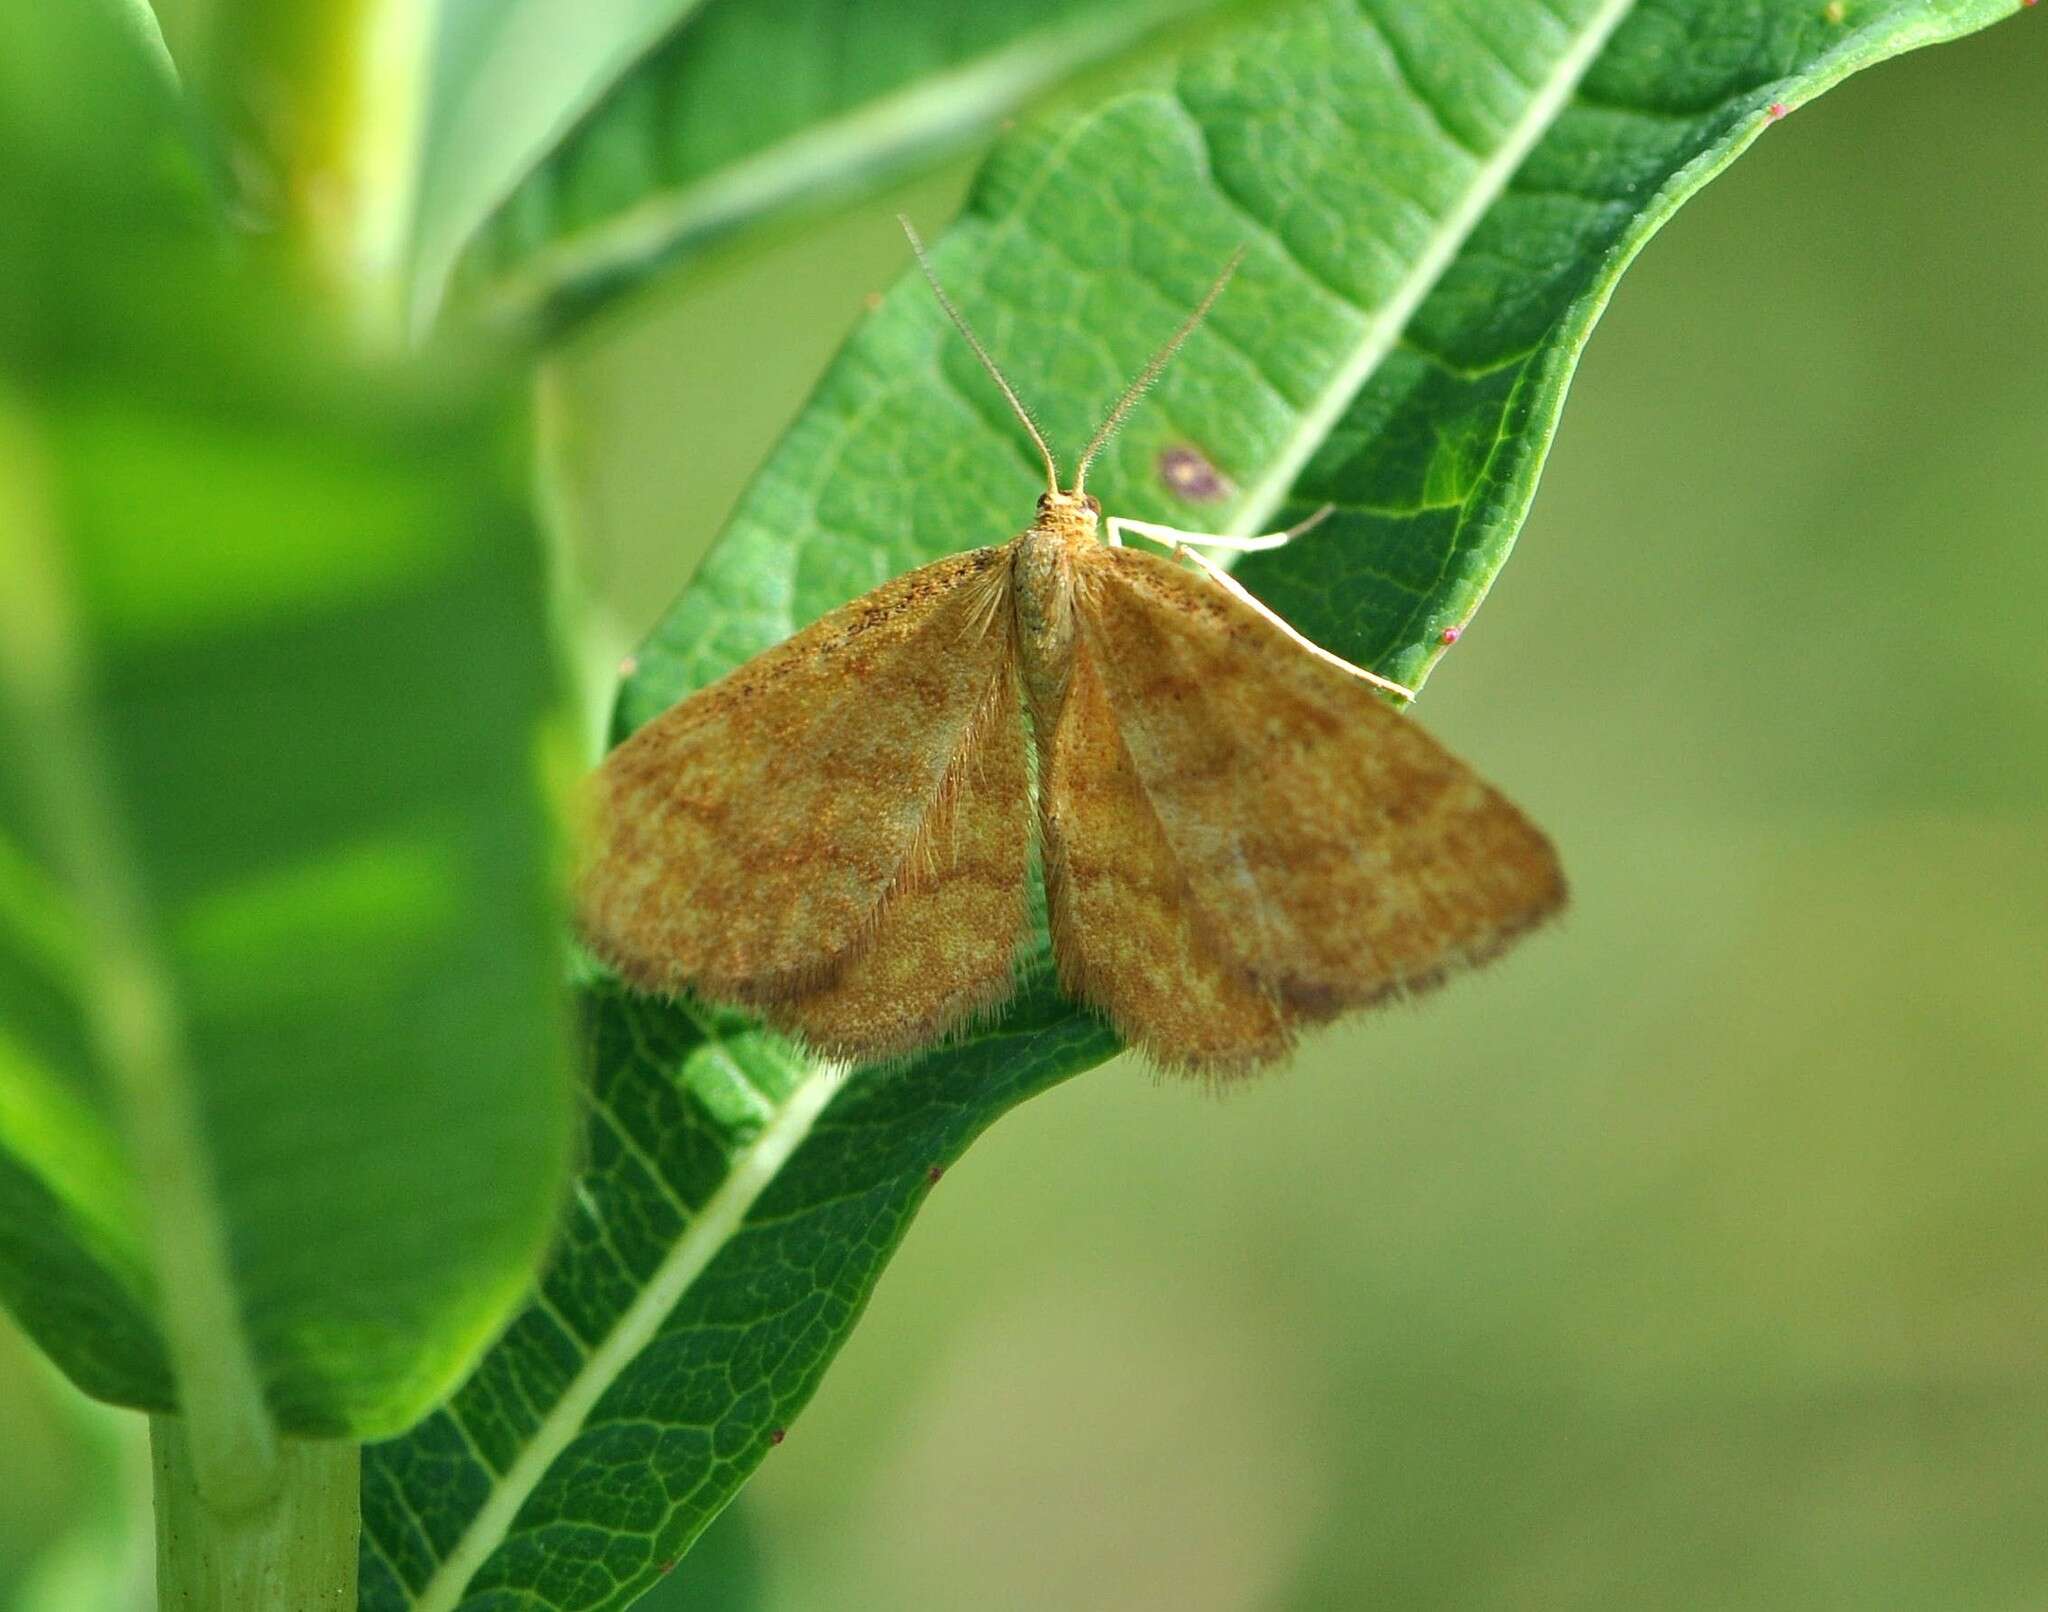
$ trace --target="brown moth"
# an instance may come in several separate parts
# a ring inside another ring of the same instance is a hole
[[[1222,539],[1111,517],[1083,489],[1088,464],[1223,289],[1229,268],[1113,408],[1066,491],[1039,428],[933,276],[934,293],[1007,397],[1044,457],[1049,485],[1030,528],[1006,544],[964,552],[912,571],[841,608],[671,708],[616,749],[595,775],[594,838],[577,890],[581,927],[593,950],[636,988],[734,1001],[827,1056],[865,1062],[912,1052],[998,1007],[1014,993],[1034,837],[1041,850],[1054,953],[1061,985],[1164,1068],[1223,1077],[1249,1071],[1287,1053],[1298,1031],[1348,1010],[1424,989],[1491,957],[1562,905],[1565,887],[1553,847],[1513,806],[1380,697],[1405,691],[1310,644],[1190,545],[1267,548],[1295,534]],[[1124,546],[1127,531],[1170,545],[1170,556]]]

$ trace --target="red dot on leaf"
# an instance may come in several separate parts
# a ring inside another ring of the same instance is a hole
[[[786,1439],[786,1429],[778,1427],[770,1430],[769,1435],[771,1445],[780,1445]]]
[[[658,1565],[658,1571],[662,1576],[666,1576],[672,1572],[676,1564],[673,1559],[663,1560]]]
[[[1457,643],[1462,636],[1463,628],[1458,625],[1452,625],[1444,628],[1440,635],[1440,642],[1447,646]]]
[[[1785,103],[1775,101],[1769,105],[1767,113],[1770,120],[1777,121],[1788,115],[1790,109]]]
[[[927,1178],[929,1183],[934,1184],[940,1181],[944,1173],[944,1166],[935,1164],[928,1167]]]

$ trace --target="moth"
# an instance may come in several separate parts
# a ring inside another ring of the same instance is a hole
[[[1065,487],[1043,432],[942,287],[913,231],[910,242],[941,306],[994,379],[1043,458],[1048,483],[1029,528],[1005,544],[962,552],[910,572],[833,612],[652,720],[614,750],[595,775],[591,841],[576,892],[580,926],[593,951],[635,988],[735,1002],[826,1056],[860,1063],[896,1057],[943,1039],[1011,998],[1028,932],[1033,847],[1039,855],[1060,986],[1168,1071],[1235,1077],[1284,1056],[1300,1031],[1349,1010],[1421,991],[1494,956],[1561,906],[1565,885],[1552,845],[1513,805],[1386,702],[1410,692],[1309,643],[1197,549],[1274,547],[1300,531],[1247,539],[1195,534],[1103,513],[1084,485],[1089,463],[1223,291],[1226,271],[1113,407]]]

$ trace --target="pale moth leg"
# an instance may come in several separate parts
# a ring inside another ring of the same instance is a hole
[[[1251,552],[1276,549],[1317,526],[1333,511],[1335,506],[1326,504],[1302,521],[1284,531],[1249,537],[1184,532],[1168,526],[1116,516],[1106,517],[1107,540],[1113,546],[1122,546],[1122,532],[1128,530],[1170,547],[1180,544],[1195,544],[1237,552]]]
[[[1194,544],[1242,552],[1276,549],[1326,518],[1333,506],[1326,505],[1306,520],[1283,532],[1252,537],[1189,533],[1158,524],[1111,516],[1105,522],[1108,542],[1122,547],[1122,533],[1127,530],[1170,547],[1174,559],[1185,557],[1237,599],[1273,624],[1304,650],[1328,664],[1408,703],[1416,697],[1412,689],[1358,666],[1321,647],[1295,629],[1207,556],[1200,553]]]

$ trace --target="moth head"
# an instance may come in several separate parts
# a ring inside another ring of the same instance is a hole
[[[1101,505],[1093,495],[1075,492],[1048,492],[1039,496],[1037,506],[1040,517],[1083,519],[1092,524],[1102,513]]]

